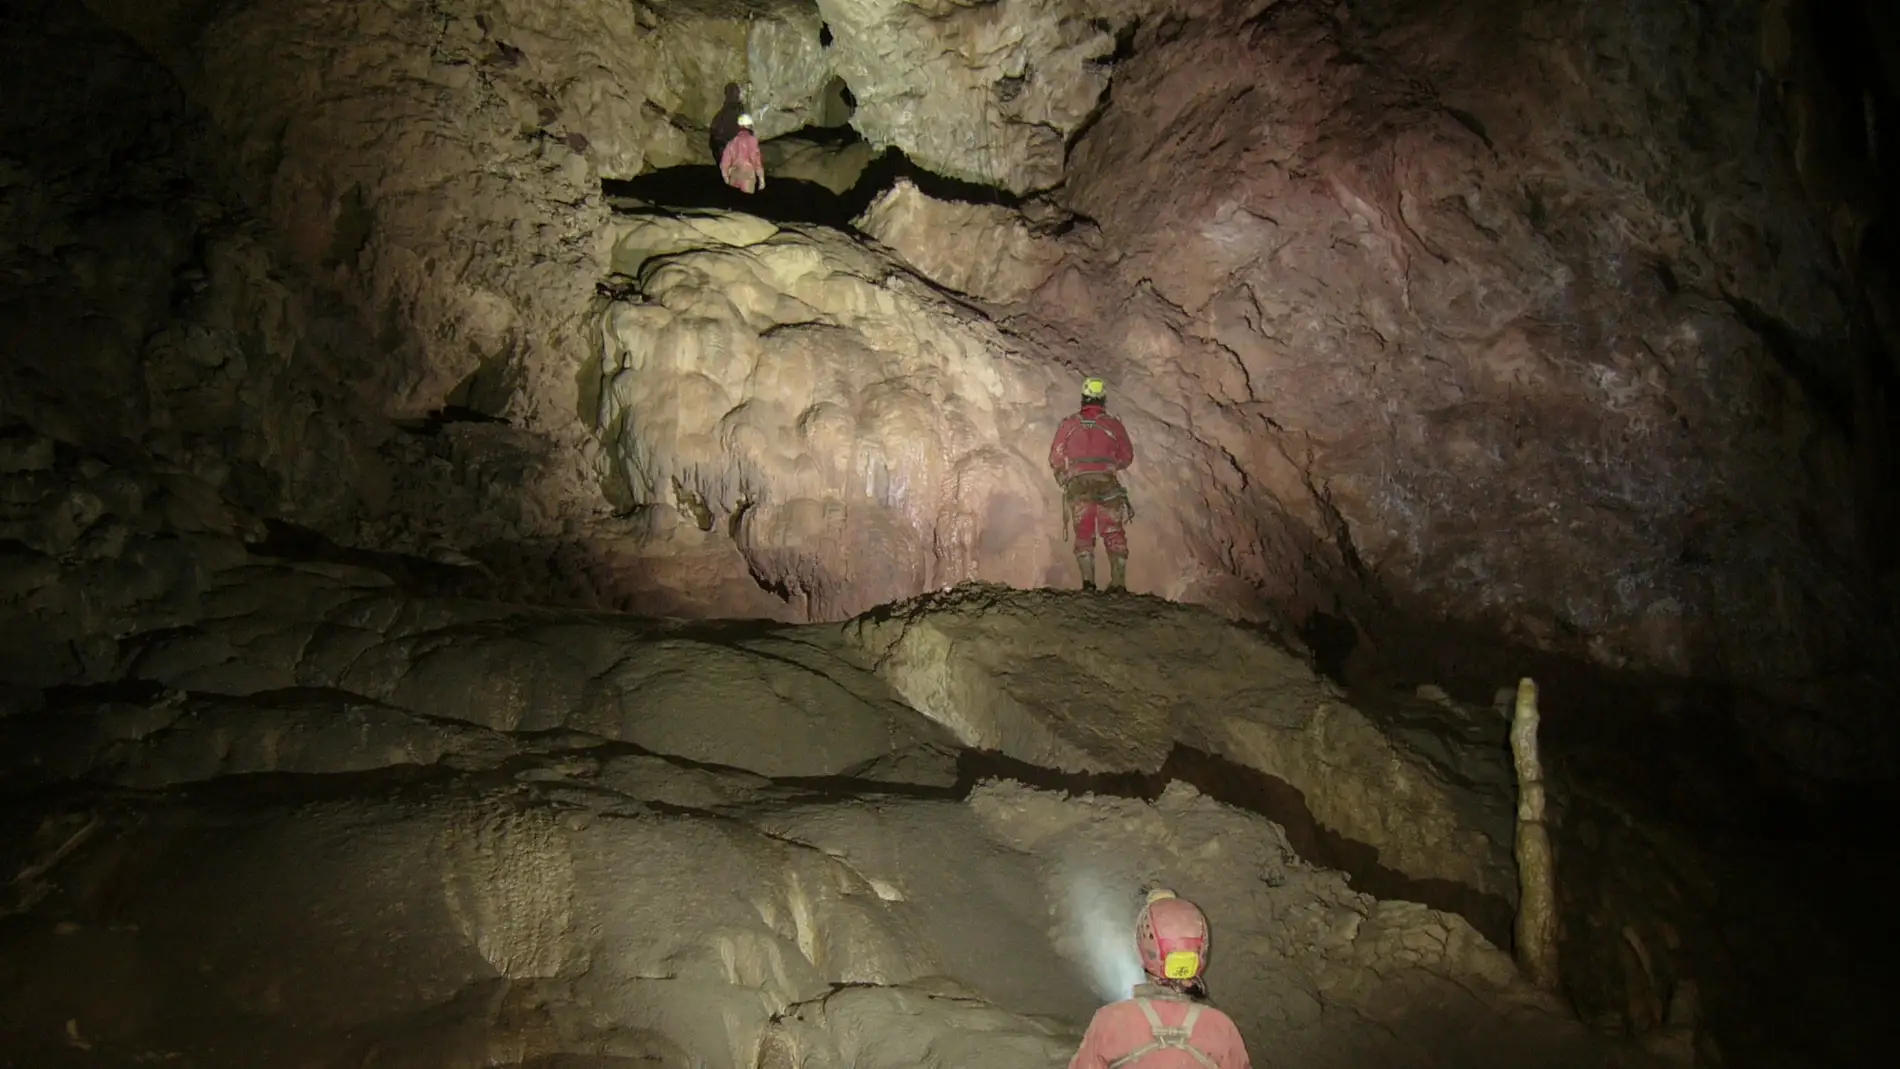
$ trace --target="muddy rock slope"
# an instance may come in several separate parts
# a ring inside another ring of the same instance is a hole
[[[1499,0],[9,0],[0,41],[0,1065],[822,1069],[1065,1065],[1092,1013],[1136,980],[1128,928],[1144,888],[1172,886],[1213,917],[1212,999],[1237,1020],[1258,1066],[1842,1068],[1896,1061],[1892,819],[1900,810],[1900,155],[1900,20],[1874,0]],[[1083,593],[1048,444],[1093,375],[1135,440],[1127,591]],[[1555,867],[1556,979],[1537,987],[1516,962],[1518,786],[1507,732],[1521,678],[1537,680]],[[769,183],[750,195],[720,181],[710,131],[732,92],[755,120]]]
[[[1256,1050],[1314,1065],[1661,1065],[1661,1060],[1595,1032],[1519,976],[1482,905],[1507,894],[1508,794],[1467,781],[1422,748],[1394,739],[1279,643],[1199,610],[1134,597],[1118,614],[1079,594],[974,587],[840,626],[661,622],[409,593],[376,569],[257,556],[234,546],[200,556],[188,605],[156,599],[119,611],[115,671],[0,721],[8,812],[5,1025],[13,1064],[785,1066],[1064,1065],[1091,1010],[1132,982],[1128,920],[1141,888],[1167,882],[1220,917],[1218,993]],[[1158,693],[1157,666],[1196,646],[1236,662],[1220,684]],[[1379,859],[1382,899],[1311,856],[1317,827]]]

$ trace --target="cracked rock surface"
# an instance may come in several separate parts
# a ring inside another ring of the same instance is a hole
[[[1635,1065],[1707,1046],[1801,970],[1756,977],[1741,968],[1788,954],[1823,972],[1845,951],[1794,893],[1743,877],[1766,841],[1759,822],[1718,851],[1677,826],[1711,783],[1689,759],[1652,799],[1616,754],[1581,748],[1566,791],[1566,923],[1579,934],[1570,982],[1595,1011],[1644,1023],[1644,1052],[1610,1041],[1523,986],[1509,960],[1511,799],[1502,718],[1426,687],[1411,695],[1347,694],[1315,673],[1297,639],[1147,596],[1104,597],[972,583],[830,624],[645,619],[460,596],[472,568],[272,536],[192,477],[117,466],[14,427],[0,448],[0,682],[0,865],[11,875],[0,903],[0,1039],[37,1065],[131,1065],[174,1055],[197,1064],[575,1064],[888,1065],[1061,1064],[1092,1008],[1128,981],[1116,958],[1138,887],[1167,881],[1208,906],[1220,933],[1214,989],[1256,1050],[1323,1064]],[[1878,992],[1832,988],[1823,1022]],[[1784,941],[1760,930],[1764,916],[1811,917]],[[1221,672],[1180,672],[1190,657],[1221,664]]]
[[[1370,746],[1396,778],[1433,776],[1422,754],[1391,743],[1290,653],[1201,611],[1151,603],[1149,632],[1108,627],[1082,598],[973,587],[846,626],[666,623],[413,593],[384,570],[248,552],[227,533],[202,532],[187,547],[190,598],[132,597],[101,605],[93,626],[116,637],[78,684],[16,691],[0,729],[9,882],[0,919],[5,1049],[41,1065],[202,1064],[886,1066],[1062,1065],[1092,1009],[1127,983],[1127,918],[1142,883],[1166,879],[1219,917],[1218,992],[1257,1050],[1311,1064],[1647,1066],[1648,1056],[1595,1036],[1524,985],[1510,961],[1459,915],[1353,890],[1342,873],[1306,861],[1274,820],[1181,783],[1133,792],[1064,771],[1153,772],[1159,752],[1235,726],[1227,692],[1186,691],[1153,722],[1127,719],[1148,703],[1117,674],[1164,635],[1251,651],[1250,732],[1314,760],[1272,769],[1315,797],[1356,798],[1323,782],[1321,766],[1359,763]],[[37,567],[5,555],[24,595],[7,617],[19,629],[60,574],[88,574],[89,558],[42,556]],[[1124,742],[1091,739],[1052,685],[1123,720]],[[1483,841],[1483,796],[1455,790],[1460,834]],[[1421,802],[1368,780],[1363,805],[1389,813]],[[170,537],[132,530],[120,540],[125,563]],[[982,625],[999,617],[1068,622],[1040,633]],[[1049,665],[1037,678],[1008,671],[1003,651]],[[1099,655],[1057,669],[1075,635]],[[974,655],[988,689],[951,683]],[[1381,848],[1402,869],[1423,856]],[[980,709],[996,729],[970,730]]]

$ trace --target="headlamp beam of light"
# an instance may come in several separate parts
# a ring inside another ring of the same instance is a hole
[[[1066,920],[1082,951],[1092,986],[1105,1003],[1126,999],[1144,977],[1133,936],[1133,912],[1129,905],[1136,899],[1134,885],[1122,886],[1095,873],[1082,872],[1068,876],[1065,896]]]

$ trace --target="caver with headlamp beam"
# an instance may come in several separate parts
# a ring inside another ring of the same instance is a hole
[[[1101,1007],[1094,1016],[1069,1069],[1249,1069],[1249,1059],[1237,1027],[1227,1014],[1206,1003],[1205,975],[1211,938],[1206,916],[1196,905],[1164,889],[1149,892],[1135,923],[1135,942],[1147,980],[1134,987],[1130,998]]]

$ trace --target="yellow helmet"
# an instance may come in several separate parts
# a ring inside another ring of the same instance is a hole
[[[1101,377],[1088,377],[1082,385],[1082,393],[1085,399],[1100,399],[1106,397],[1106,383]]]

